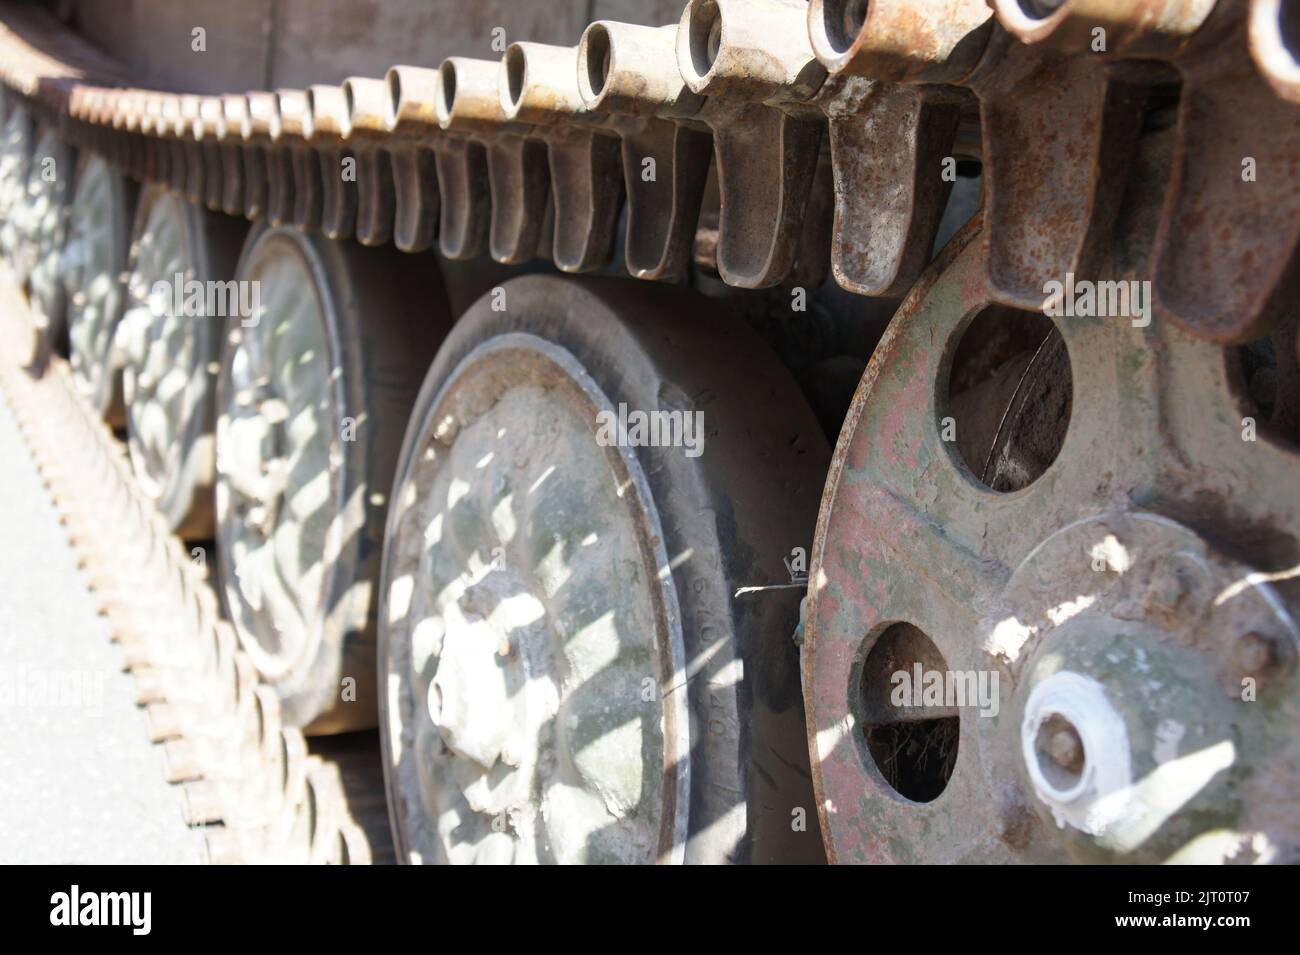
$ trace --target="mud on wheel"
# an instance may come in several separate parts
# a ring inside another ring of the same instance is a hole
[[[478,302],[456,326],[425,381],[403,448],[385,547],[381,641],[382,721],[387,777],[399,857],[413,861],[705,862],[819,859],[820,838],[791,822],[810,800],[794,644],[799,596],[790,589],[743,590],[790,582],[782,559],[808,535],[827,455],[816,423],[791,381],[747,329],[690,294],[657,287],[629,290],[617,283],[531,277],[513,280]],[[634,446],[612,428],[622,409],[625,422],[636,412],[669,412],[682,422],[703,423],[693,445]]]

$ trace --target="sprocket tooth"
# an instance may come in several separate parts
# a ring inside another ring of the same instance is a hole
[[[292,149],[281,146],[270,146],[265,151],[268,184],[267,211],[268,221],[274,226],[290,224],[294,221],[294,209],[296,201]]]
[[[501,264],[520,264],[536,258],[542,246],[542,235],[551,198],[549,170],[545,143],[520,135],[504,134],[489,142],[486,147],[492,206],[489,245],[491,257]]]
[[[629,273],[639,278],[672,281],[680,280],[687,273],[712,153],[712,140],[707,132],[665,119],[652,118],[624,134],[622,154],[628,209],[625,261]],[[647,176],[647,158],[653,161],[653,176]]]
[[[386,150],[371,147],[355,149],[357,199],[355,233],[357,241],[364,246],[382,246],[392,238],[395,214],[395,191],[392,164]]]
[[[912,286],[927,263],[952,185],[941,175],[943,159],[951,155],[961,115],[960,100],[922,87],[848,79],[840,96],[827,104],[831,154],[835,177],[835,223],[832,233],[832,263],[837,282],[849,291],[870,296],[899,297]]]
[[[486,247],[491,219],[491,208],[486,155],[481,144],[460,137],[446,136],[439,141],[434,152],[440,197],[438,240],[441,255],[453,260],[475,259]]]
[[[1174,164],[1152,256],[1153,297],[1156,315],[1173,321],[1195,336],[1225,343],[1239,343],[1266,335],[1300,290],[1300,106],[1274,96],[1266,79],[1258,74],[1247,52],[1244,17],[1239,12],[1234,23],[1214,17],[1177,64],[1183,75]]]
[[[434,156],[430,149],[405,145],[391,151],[392,173],[396,210],[393,226],[393,239],[396,246],[404,252],[417,252],[429,249],[434,243],[440,211],[440,201]]]
[[[589,271],[603,267],[612,258],[623,195],[623,181],[619,139],[590,127],[557,128],[546,136],[552,190],[555,200],[555,229],[552,252],[555,263],[563,271],[572,273]]]
[[[717,256],[719,272],[727,283],[741,288],[761,288],[779,284],[794,266],[798,236],[815,169],[822,124],[762,105],[753,104],[720,110],[706,107],[704,117],[713,128],[715,154],[722,201]]]
[[[1098,60],[1012,43],[1005,46],[1001,60],[972,83],[980,98],[984,146],[985,216],[989,282],[998,301],[1031,310],[1042,306],[1048,281],[1061,281],[1067,273],[1091,277],[1105,251],[1123,194],[1131,158],[1135,151],[1147,89],[1143,74]]]
[[[293,190],[294,204],[292,214],[292,222],[295,227],[305,231],[312,231],[320,227],[322,221],[324,201],[321,175],[322,171],[315,152],[308,148],[293,148],[292,159],[294,186]]]

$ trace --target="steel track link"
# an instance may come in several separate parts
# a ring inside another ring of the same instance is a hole
[[[838,284],[858,294],[897,297],[910,288],[928,261],[951,183],[939,170],[959,155],[982,161],[989,282],[997,302],[1019,308],[1042,307],[1044,282],[1068,274],[1099,278],[1145,115],[1177,101],[1176,156],[1148,263],[1157,314],[1204,338],[1229,345],[1265,336],[1300,286],[1295,156],[1300,154],[1300,68],[1276,0],[1065,0],[1046,13],[1022,0],[811,0],[689,0],[678,23],[655,29],[603,20],[589,25],[576,47],[514,42],[500,61],[450,57],[437,68],[393,65],[385,77],[350,77],[341,85],[205,96],[138,88],[128,73],[40,10],[0,2],[0,79],[74,144],[103,154],[135,179],[160,182],[212,209],[414,252],[436,247],[453,260],[488,252],[502,264],[546,257],[568,273],[603,268],[613,255],[621,193],[627,202],[626,267],[635,278],[679,279],[695,253],[736,286],[818,285],[831,270]],[[698,243],[705,179],[714,172],[720,189],[715,250]]]
[[[165,525],[136,483],[122,446],[76,391],[66,361],[41,351],[33,364],[21,368],[12,358],[0,362],[0,387],[57,510],[71,546],[135,680],[138,704],[146,707],[151,740],[164,748],[167,782],[182,785],[186,822],[203,831],[206,857],[211,863],[367,863],[388,853],[382,790],[377,773],[365,771],[366,754],[344,741],[327,743],[324,756],[310,754],[300,730],[282,725],[275,690],[261,682],[227,622],[222,621],[205,570]],[[0,299],[5,313],[0,339],[8,356],[25,353],[21,346],[36,334],[33,316],[6,269],[0,277]]]

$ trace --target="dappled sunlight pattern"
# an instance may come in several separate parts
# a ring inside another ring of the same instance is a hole
[[[52,337],[62,330],[64,294],[61,272],[61,252],[66,234],[67,214],[75,163],[71,148],[64,143],[57,132],[50,128],[41,135],[34,152],[27,184],[25,242],[31,265],[28,276],[31,300],[43,333]]]
[[[153,200],[133,252],[133,265],[127,288],[127,307],[115,336],[115,346],[123,360],[123,395],[127,412],[128,437],[134,471],[142,486],[174,523],[184,517],[196,477],[210,474],[212,467],[211,415],[219,317],[175,313],[175,297],[156,283],[171,289],[179,273],[187,282],[196,278],[195,250],[187,227],[184,201],[159,189],[141,201]]]
[[[119,272],[121,264],[114,260],[118,250],[120,220],[126,213],[119,199],[113,179],[117,176],[100,157],[90,155],[80,170],[62,260],[63,279],[68,293],[67,317],[70,343],[70,360],[76,386],[102,413],[111,399],[112,379],[116,372],[117,360],[111,355],[116,323],[122,306],[123,288]]]
[[[25,185],[31,157],[33,129],[31,116],[24,108],[9,104],[0,136],[0,249],[16,269],[22,265],[18,253],[22,240],[22,222],[24,218],[26,196]]]
[[[326,571],[326,547],[331,524],[340,508],[332,449],[342,427],[333,387],[334,374],[327,344],[320,298],[299,257],[285,255],[258,258],[241,272],[241,280],[260,283],[261,312],[244,326],[231,328],[230,379],[218,425],[219,512],[222,520],[223,561],[234,572],[225,581],[237,626],[265,674],[282,675],[302,656],[313,631],[320,626]]]
[[[665,639],[657,566],[647,555],[637,491],[618,472],[594,438],[594,413],[561,389],[523,382],[476,403],[468,422],[445,418],[441,441],[426,433],[399,493],[398,546],[389,570],[389,702],[403,713],[398,766],[406,792],[419,795],[400,808],[414,856],[425,862],[654,862],[663,853],[665,721],[661,690],[668,678],[659,644]]]

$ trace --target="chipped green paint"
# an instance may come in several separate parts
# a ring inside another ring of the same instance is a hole
[[[1300,519],[1292,500],[1278,504],[1276,493],[1243,500],[1229,488],[1283,487],[1283,448],[1242,444],[1222,351],[1163,324],[1140,330],[1123,320],[1059,319],[1075,385],[1071,420],[1058,456],[1037,481],[1019,491],[997,495],[972,480],[938,434],[938,398],[945,357],[971,316],[988,303],[978,222],[956,238],[904,303],[877,349],[845,423],[829,478],[815,544],[803,655],[814,782],[831,859],[848,862],[1158,861],[1247,854],[1280,859],[1300,838],[1300,820],[1282,805],[1300,780],[1294,662],[1300,641],[1280,591],[1251,574],[1259,569],[1217,550],[1196,528],[1217,516],[1248,513],[1293,541]],[[995,669],[1001,676],[1001,711],[987,719],[963,711],[956,764],[946,789],[930,803],[910,803],[888,785],[870,758],[856,714],[855,666],[870,635],[899,620],[923,629],[953,669]],[[1122,718],[1131,754],[1131,787],[1124,813],[1089,832],[1062,822],[1032,783],[1022,747],[1021,719],[1031,690],[1054,672],[1077,673],[1100,686]],[[1277,648],[1255,703],[1242,702],[1232,641],[1253,630],[1266,631]],[[1200,575],[1189,591],[1171,558],[1185,553]],[[1098,546],[1116,566],[1095,571],[1091,555]],[[1234,600],[1213,601],[1236,587]],[[1268,485],[1250,470],[1263,467]]]

